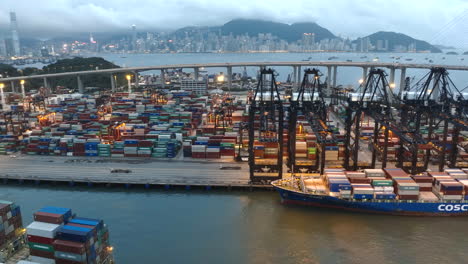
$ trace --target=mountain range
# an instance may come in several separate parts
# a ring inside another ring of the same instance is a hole
[[[221,26],[221,32],[226,35],[231,33],[235,36],[247,34],[250,36],[256,36],[260,33],[269,33],[289,42],[293,42],[301,39],[303,33],[314,33],[316,42],[325,39],[333,39],[337,37],[327,29],[324,28],[315,23],[308,22],[300,23],[295,23],[291,25],[281,23],[258,20],[253,20],[239,19],[237,20],[233,20]]]
[[[319,42],[325,39],[333,39],[340,38],[327,29],[313,22],[306,22],[290,24],[261,20],[246,19],[234,19],[220,26],[206,27],[185,27],[166,34],[171,37],[183,38],[187,36],[195,36],[201,32],[205,34],[210,32],[214,32],[218,34],[238,36],[243,35],[256,36],[260,33],[269,33],[274,36],[290,43],[295,42],[301,39],[304,33],[314,33],[314,41]],[[416,51],[428,51],[436,53],[443,52],[438,46],[432,45],[425,41],[416,39],[401,33],[380,31],[370,35],[351,41],[359,46],[362,42],[361,40],[367,38],[372,46],[377,47],[378,43],[387,45],[387,51],[393,51],[395,47],[402,46],[407,47],[413,44]],[[130,39],[130,34],[95,33],[95,38],[102,43],[108,41],[117,41],[123,38]],[[81,41],[85,41],[89,40],[89,33],[84,34],[78,34],[73,37],[58,38],[54,38],[55,41],[64,41],[73,38]],[[42,41],[37,40],[28,39],[28,44],[31,44]]]
[[[335,39],[340,37],[335,35],[329,30],[313,22],[308,22],[289,24],[261,20],[245,19],[236,19],[228,22],[221,26],[215,27],[205,27],[201,28],[195,27],[188,27],[177,30],[173,33],[177,36],[182,36],[188,32],[199,29],[203,29],[206,33],[207,31],[220,32],[224,35],[231,34],[235,36],[243,35],[256,36],[260,33],[269,33],[279,38],[287,41],[291,43],[301,39],[303,33],[314,33],[315,41],[318,42],[324,39]],[[426,41],[415,39],[407,35],[401,33],[380,31],[370,35],[354,40],[353,43],[359,44],[362,38],[368,38],[372,46],[377,46],[377,41],[381,40],[384,43],[388,43],[389,52],[395,47],[400,46],[407,47],[412,44],[415,46],[416,51],[429,51],[435,53],[439,53],[443,51],[435,46],[430,44]]]

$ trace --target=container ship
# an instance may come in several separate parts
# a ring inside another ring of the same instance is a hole
[[[419,175],[410,175],[398,168],[388,168],[384,169],[367,169],[363,171],[345,171],[341,169],[325,169],[324,174],[309,175],[305,177],[293,177],[289,179],[280,179],[271,183],[279,193],[284,204],[295,204],[349,211],[368,213],[416,216],[468,216],[468,170],[454,169],[447,169],[443,172],[426,172]]]

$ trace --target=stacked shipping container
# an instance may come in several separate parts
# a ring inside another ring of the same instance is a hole
[[[30,250],[30,259],[37,263],[50,264],[48,263],[65,264],[78,264],[91,263],[95,264],[106,263],[112,263],[111,247],[109,245],[109,234],[107,229],[102,220],[91,219],[79,217],[72,217],[72,213],[70,209],[53,207],[45,207],[34,214],[34,222],[27,227],[27,231]]]

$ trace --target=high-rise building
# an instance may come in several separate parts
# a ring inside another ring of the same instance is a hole
[[[137,48],[137,36],[136,25],[132,25],[132,37],[131,48],[132,50],[136,50]]]
[[[6,41],[4,36],[1,31],[0,34],[0,56],[5,57],[7,56]]]
[[[16,56],[20,56],[21,54],[20,45],[20,41],[18,32],[18,28],[16,14],[15,12],[10,12],[10,28],[11,32],[12,44],[13,50],[12,48],[13,53],[12,55]]]

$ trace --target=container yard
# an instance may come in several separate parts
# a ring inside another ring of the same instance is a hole
[[[98,263],[109,264],[114,263],[112,252],[113,248],[109,243],[109,232],[107,227],[102,220],[79,217],[72,213],[72,209],[55,207],[45,207],[37,211],[33,215],[34,221],[24,229],[21,224],[21,214],[18,206],[10,202],[2,201],[3,209],[6,219],[4,223],[12,222],[11,228],[5,225],[8,230],[11,229],[15,230],[7,233],[4,239],[4,245],[2,251],[2,262],[8,263],[31,264],[59,264]],[[15,208],[10,211],[7,208]]]
[[[413,176],[429,170],[443,172],[445,168],[460,169],[467,167],[465,111],[465,94],[455,88],[444,68],[433,68],[421,81],[410,84],[396,95],[392,90],[382,69],[372,69],[361,86],[350,92],[337,89],[325,91],[326,86],[318,69],[305,69],[302,83],[294,89],[289,85],[283,86],[276,81],[274,70],[268,69],[260,70],[256,89],[236,94],[215,90],[200,94],[181,90],[142,88],[130,93],[62,94],[43,89],[24,98],[19,94],[4,93],[5,106],[0,118],[0,161],[16,168],[5,167],[0,176],[7,183],[9,179],[38,183],[42,181],[95,184],[151,185],[216,186],[268,186],[271,181],[292,176],[306,176],[332,168],[354,171],[381,168],[399,168]],[[191,173],[173,176],[167,165],[168,161],[177,163],[181,170],[197,168]],[[42,165],[47,162],[56,162],[47,177],[26,163]],[[87,173],[84,178],[79,172],[68,171],[60,177],[61,168],[68,166]],[[241,168],[236,172],[220,171],[222,164]],[[92,164],[91,169],[77,163],[78,159]],[[151,167],[159,168],[156,173],[151,172]],[[112,164],[112,169],[102,164]]]

